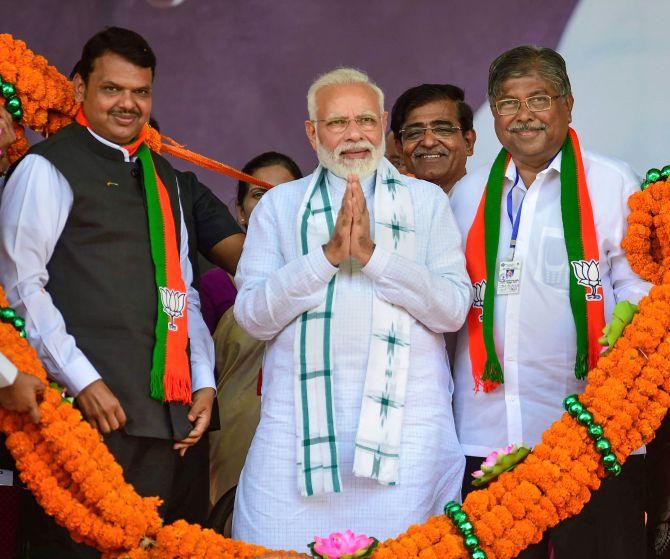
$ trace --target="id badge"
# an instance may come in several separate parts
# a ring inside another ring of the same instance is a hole
[[[511,260],[506,261],[501,261],[499,265],[497,287],[497,295],[509,295],[518,294],[520,285],[521,261]]]

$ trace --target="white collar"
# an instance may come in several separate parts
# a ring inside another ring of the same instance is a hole
[[[124,162],[134,162],[136,156],[131,157],[127,149],[104,138],[96,133],[89,127],[86,128],[91,134],[95,138],[100,142],[107,146],[118,150],[122,152],[124,157]]]
[[[537,177],[550,173],[551,171],[555,171],[560,175],[562,156],[562,149],[549,163],[546,168],[541,171],[537,174]],[[518,170],[513,159],[511,159],[505,171],[505,178],[509,180],[513,184],[515,182]],[[520,180],[517,186],[521,187],[523,185],[525,191],[526,185],[524,185],[522,180]]]

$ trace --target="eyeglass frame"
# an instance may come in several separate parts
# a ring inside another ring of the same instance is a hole
[[[402,143],[407,142],[403,138],[403,133],[409,130],[412,131],[416,130],[417,131],[421,130],[423,133],[422,137],[415,140],[410,140],[411,143],[417,143],[421,141],[425,138],[427,131],[430,130],[433,136],[438,139],[446,139],[452,136],[457,132],[462,130],[462,126],[455,126],[450,124],[449,127],[452,131],[446,136],[440,136],[435,133],[435,129],[441,127],[447,128],[447,125],[429,126],[423,127],[415,126],[417,127],[411,126],[408,128],[404,128],[399,131],[400,138]]]
[[[560,94],[553,96],[546,94],[539,94],[530,96],[522,100],[520,99],[510,97],[501,99],[494,102],[493,105],[495,107],[496,111],[499,116],[512,116],[517,114],[521,108],[521,103],[525,104],[527,109],[531,112],[543,112],[551,109],[554,100],[567,95],[565,94]],[[498,103],[505,101],[510,101],[512,100],[517,101],[518,105],[517,109],[514,113],[502,114],[501,113],[498,107]],[[549,98],[549,106],[544,109],[532,109],[528,104],[528,99],[539,98],[540,97],[545,98]]]
[[[329,122],[340,120],[346,120],[347,122],[345,126],[341,131],[337,132],[331,130],[332,133],[337,134],[342,134],[346,132],[353,120],[361,130],[368,132],[374,131],[379,126],[380,126],[383,119],[381,116],[374,114],[363,114],[352,118],[338,117],[334,117],[327,119],[309,119],[315,125],[320,122],[325,122],[327,127]],[[365,118],[372,118],[373,116],[375,120],[375,126],[367,131],[358,121],[358,119]]]

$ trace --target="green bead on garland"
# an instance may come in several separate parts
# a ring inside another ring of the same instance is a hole
[[[17,313],[13,308],[9,307],[0,307],[0,321],[4,322],[8,322],[13,321],[17,317]]]
[[[5,100],[5,108],[16,122],[20,120],[23,114],[21,101],[17,94],[15,86],[11,83],[3,80],[0,75],[0,92]]]
[[[593,417],[591,413],[585,410],[584,409],[577,417],[577,421],[582,425],[587,426],[587,427],[593,423]]]
[[[604,433],[602,426],[598,424],[592,424],[588,426],[587,431],[590,437],[597,440],[598,439],[602,437]]]
[[[657,182],[661,177],[661,172],[658,168],[653,168],[648,170],[645,177],[647,182],[652,183]]]
[[[1,88],[2,94],[5,99],[9,99],[11,97],[16,95],[16,91],[14,85],[8,82],[3,82]]]
[[[660,170],[656,168],[652,168],[647,171],[645,178],[641,185],[641,190],[645,190],[648,186],[656,182],[667,179],[670,175],[670,165],[666,165]]]
[[[0,307],[0,322],[11,325],[18,331],[20,336],[24,338],[26,337],[25,326],[25,321],[22,317],[18,316],[16,312],[13,308],[9,307]]]
[[[609,440],[603,436],[604,431],[601,425],[594,422],[592,415],[579,400],[577,395],[570,395],[564,399],[563,405],[565,410],[581,425],[585,427],[589,436],[594,442],[595,449],[601,457],[601,460],[608,475],[613,476],[618,476],[621,472],[621,465],[612,450],[611,444]]]
[[[477,537],[474,533],[474,528],[472,524],[468,519],[467,514],[462,509],[460,504],[454,501],[449,501],[444,509],[444,512],[456,527],[463,537],[464,545],[469,555],[470,559],[486,559],[486,553],[481,549],[479,541]]]

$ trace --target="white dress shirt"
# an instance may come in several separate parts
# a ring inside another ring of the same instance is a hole
[[[12,385],[16,378],[17,374],[17,369],[12,362],[8,359],[0,352],[0,388],[4,388],[8,386]]]
[[[563,413],[562,402],[566,395],[583,392],[586,382],[575,377],[576,333],[569,297],[569,275],[571,271],[566,252],[560,205],[560,177],[561,155],[560,153],[527,189],[520,179],[515,189],[526,196],[513,195],[515,210],[523,199],[514,259],[521,262],[520,290],[517,295],[495,295],[494,336],[496,347],[504,372],[504,384],[489,393],[475,392],[469,355],[469,341],[467,325],[459,331],[454,368],[454,411],[458,436],[466,455],[481,457],[507,444],[522,443],[531,447],[539,443],[544,430]],[[605,320],[609,321],[616,302],[626,300],[636,303],[651,287],[631,271],[621,244],[626,230],[627,198],[639,189],[639,180],[627,164],[583,151],[584,165],[597,234],[600,257],[599,265],[605,304]],[[467,175],[456,184],[449,197],[465,244],[490,171],[489,165]],[[502,196],[498,262],[508,257],[512,228],[506,206],[506,199],[518,173],[511,160],[505,174]]]
[[[65,387],[74,397],[87,386],[102,377],[77,346],[74,337],[68,333],[64,319],[45,288],[49,280],[47,266],[72,208],[73,193],[65,177],[44,157],[32,154],[25,157],[14,171],[3,190],[0,208],[0,282],[4,285],[9,302],[25,320],[28,339],[37,352],[51,378]],[[182,275],[188,294],[188,326],[190,342],[193,392],[204,387],[215,388],[213,343],[201,315],[198,292],[192,287],[192,269],[188,257],[188,237],[182,210],[180,229],[180,259]],[[98,141],[122,152],[126,162],[133,162],[136,158],[129,155],[127,150],[102,138],[88,129]]]
[[[296,454],[297,440],[294,401],[294,350],[296,318],[324,300],[327,284],[338,270],[329,263],[320,246],[304,256],[299,252],[296,231],[297,213],[311,177],[275,187],[263,196],[251,217],[248,234],[236,277],[239,288],[234,311],[239,324],[254,337],[268,341],[263,367],[263,391],[260,420],[238,485],[233,528],[233,537],[275,548],[300,549],[317,534],[327,534],[347,528],[383,539],[400,534],[411,524],[424,521],[431,514],[441,514],[446,501],[459,498],[464,459],[456,437],[451,406],[452,381],[444,350],[443,332],[460,329],[470,304],[471,291],[458,231],[447,197],[436,185],[406,177],[412,194],[416,232],[416,256],[414,262],[377,246],[365,268],[350,259],[340,264],[332,317],[333,400],[343,492],[301,498],[297,485]],[[405,308],[411,316],[411,345],[398,484],[388,488],[371,479],[354,477],[352,467],[370,344],[373,295]],[[334,217],[340,209],[347,182],[328,173],[328,185]],[[361,182],[374,231],[374,175]]]

